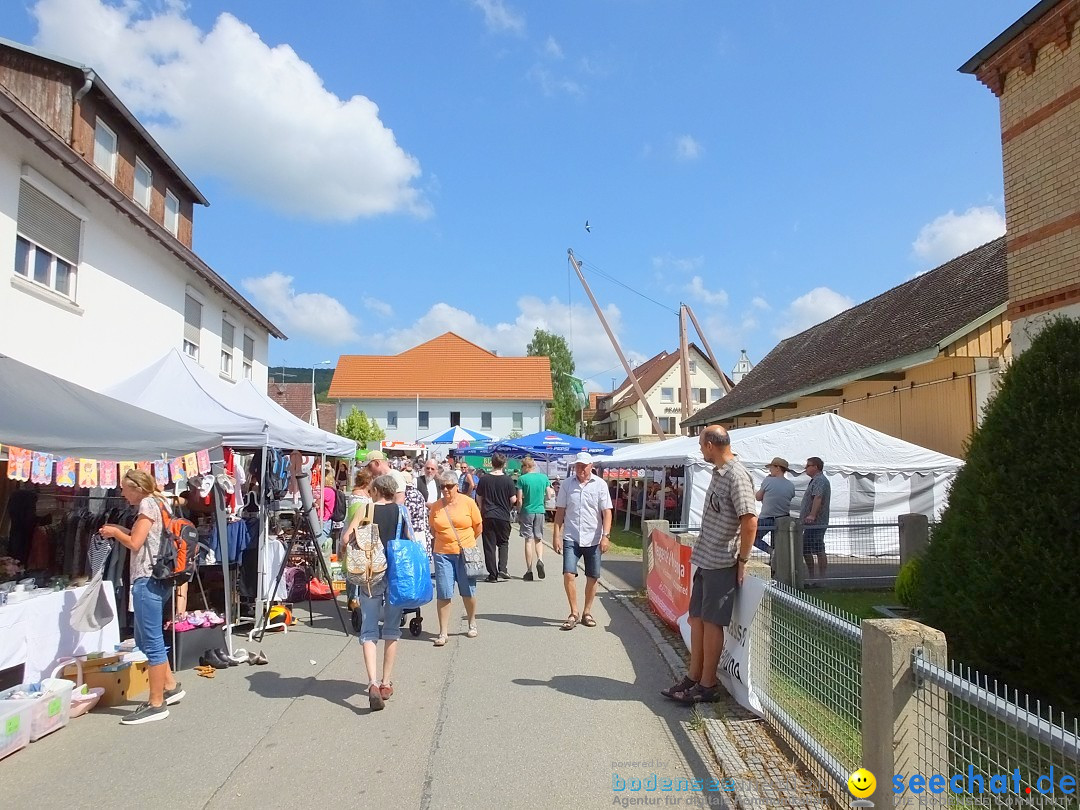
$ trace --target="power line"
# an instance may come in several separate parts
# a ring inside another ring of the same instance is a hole
[[[660,302],[618,279],[606,273],[594,264],[582,260],[578,257],[583,267],[587,268],[598,275],[622,287],[632,293],[654,304],[672,314],[678,315],[678,310],[667,304]]]

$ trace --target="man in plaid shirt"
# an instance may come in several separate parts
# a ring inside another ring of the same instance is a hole
[[[677,684],[661,693],[686,705],[718,700],[722,690],[717,679],[717,671],[724,644],[724,628],[731,622],[736,590],[744,580],[745,570],[757,531],[757,510],[751,476],[731,451],[729,435],[722,426],[709,426],[700,434],[699,445],[705,460],[715,466],[705,500],[700,535],[694,545],[691,561],[697,568],[693,579],[689,611],[689,623],[691,630],[691,660],[687,675]]]

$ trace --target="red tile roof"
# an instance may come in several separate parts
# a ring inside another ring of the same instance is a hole
[[[284,383],[270,379],[268,383],[268,396],[292,414],[304,421],[310,423],[312,398],[312,386],[308,383]]]
[[[337,433],[337,406],[333,403],[319,403],[317,406],[317,413],[318,427],[323,430],[333,433]]]
[[[553,400],[550,360],[546,357],[500,357],[452,332],[448,332],[427,342],[396,355],[388,356],[364,355],[342,355],[337,364],[329,393],[331,399],[391,399],[412,397],[478,400]]]

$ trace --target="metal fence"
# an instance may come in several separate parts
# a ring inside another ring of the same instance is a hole
[[[763,709],[768,722],[827,791],[839,798],[847,795],[845,786],[848,774],[861,767],[861,629],[852,616],[775,581],[768,586],[751,629],[751,686]]]
[[[824,543],[827,551],[825,565],[821,566],[821,555],[811,555],[814,567],[807,570],[807,583],[815,586],[883,588],[891,588],[900,570],[899,522],[877,523],[868,521],[829,525],[824,532]],[[806,527],[803,532],[803,547],[804,561],[810,553],[806,535],[815,527]]]
[[[1019,807],[1080,808],[1080,725],[1075,718],[1071,721],[1012,689],[955,664],[949,670],[925,658],[920,650],[913,651],[912,668],[916,680],[917,756],[921,775],[942,774],[946,780],[939,795],[941,807],[973,807],[1006,808]],[[949,784],[954,777],[959,777],[958,785]]]

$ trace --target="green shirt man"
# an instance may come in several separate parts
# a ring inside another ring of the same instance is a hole
[[[522,511],[528,514],[541,514],[545,512],[545,506],[546,492],[550,484],[549,480],[546,474],[539,472],[529,472],[519,477],[518,486],[523,495],[523,504]]]

